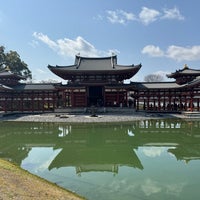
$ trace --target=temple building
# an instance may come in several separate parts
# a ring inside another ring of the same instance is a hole
[[[59,89],[62,90],[61,98],[64,103],[64,107],[70,106],[71,107],[85,107],[89,106],[106,107],[120,106],[121,105],[126,106],[128,101],[127,96],[127,92],[126,85],[122,83],[125,79],[129,79],[135,75],[139,70],[141,68],[141,64],[137,65],[132,65],[126,66],[117,64],[117,56],[114,56],[102,58],[88,58],[84,57],[76,56],[74,65],[68,66],[47,66],[52,72],[65,80],[68,80],[68,84]]]
[[[133,99],[136,110],[167,112],[188,111],[200,111],[200,70],[193,69],[187,68],[189,67],[184,67],[184,68],[166,76],[169,78],[173,78],[176,80],[172,82],[132,82],[130,85],[130,95]]]
[[[1,111],[10,112],[18,112],[32,111],[30,112],[40,111],[44,112],[49,110],[53,110],[55,107],[57,99],[57,92],[56,85],[58,85],[59,84],[55,84],[47,83],[49,84],[41,83],[21,83],[20,80],[24,80],[24,77],[15,74],[8,70],[3,70],[5,71],[0,72],[0,109]]]
[[[109,57],[101,57],[97,58],[83,57],[76,55],[74,64],[67,66],[54,66],[48,65],[49,70],[58,76],[67,81],[67,84],[57,83],[22,83],[21,81],[24,77],[17,75],[6,69],[0,72],[0,110],[6,112],[13,112],[17,111],[22,112],[28,111],[35,112],[39,112],[54,111],[59,108],[87,108],[93,106],[98,108],[103,107],[128,107],[137,111],[169,112],[194,111],[200,111],[200,70],[192,69],[186,66],[182,69],[167,75],[167,77],[175,79],[175,81],[161,82],[131,82],[125,85],[124,80],[132,78],[140,69],[142,65],[141,64],[133,65],[119,65],[117,62],[117,56],[113,55]]]

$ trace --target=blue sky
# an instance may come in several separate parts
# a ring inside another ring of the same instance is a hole
[[[27,64],[33,75],[33,81],[47,80],[51,79],[66,82],[54,75],[48,70],[47,65],[70,65],[74,63],[74,59],[76,54],[80,53],[81,56],[109,56],[113,53],[117,54],[118,58],[118,64],[125,64],[125,65],[142,63],[142,69],[130,80],[135,81],[143,81],[144,77],[149,74],[156,73],[166,74],[182,68],[186,64],[191,68],[200,69],[200,36],[199,38],[200,27],[198,21],[200,17],[199,9],[200,5],[200,0],[176,0],[172,1],[166,0],[83,0],[5,0],[0,0],[0,45],[5,46],[6,51],[13,50],[17,51],[23,61]]]

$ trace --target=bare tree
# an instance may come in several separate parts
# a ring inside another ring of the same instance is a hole
[[[164,81],[164,79],[163,75],[159,74],[150,74],[144,77],[144,79],[145,82],[160,82]]]

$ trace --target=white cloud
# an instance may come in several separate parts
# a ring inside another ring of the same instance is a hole
[[[114,49],[115,50],[102,51],[97,49],[90,43],[80,36],[73,40],[68,38],[60,39],[59,39],[56,41],[51,40],[48,36],[41,33],[34,32],[33,35],[35,38],[44,43],[53,50],[59,54],[65,56],[69,57],[73,57],[77,54],[80,53],[81,56],[89,56],[94,57],[103,56],[107,56],[111,54],[111,52],[114,53],[119,53],[119,51]]]
[[[32,41],[28,43],[28,44],[34,48],[35,48],[39,45],[38,41],[34,40],[32,40]]]
[[[125,24],[129,21],[131,21],[135,20],[135,17],[133,13],[128,12],[121,10],[117,10],[115,11],[111,10],[107,10],[106,12],[108,16],[107,17],[107,18],[110,22],[114,24],[114,23]]]
[[[100,21],[104,19],[105,18],[101,15],[99,14],[95,17],[92,18],[95,20],[100,20]]]
[[[165,19],[171,19],[184,20],[184,16],[182,16],[178,8],[175,7],[171,9],[164,9],[164,14],[162,18]]]
[[[144,192],[146,196],[149,196],[153,194],[161,192],[162,188],[158,182],[156,181],[150,180],[152,179],[147,179],[141,187],[143,192]]]
[[[107,18],[109,21],[110,22],[114,24],[123,24],[123,25],[130,21],[136,21],[140,22],[145,25],[149,25],[149,24],[161,19],[164,20],[170,19],[179,20],[184,20],[184,16],[182,15],[181,14],[178,8],[176,7],[169,9],[163,9],[163,12],[155,9],[151,9],[146,7],[142,7],[140,12],[139,15],[135,15],[135,14],[131,12],[127,12],[123,10],[107,10],[106,13],[107,14]],[[103,19],[102,17],[101,15],[101,19]]]
[[[152,45],[148,45],[144,47],[141,52],[144,54],[146,54],[152,57],[165,57],[170,58],[177,61],[189,61],[200,60],[200,45],[193,46],[189,47],[184,47],[173,45],[169,46],[165,52],[162,50],[157,46]]]
[[[57,44],[53,41],[46,35],[45,35],[42,33],[40,33],[34,32],[33,35],[35,38],[39,40],[48,45],[51,49],[56,50],[57,50]]]
[[[172,45],[173,46],[169,46],[166,53],[166,56],[172,59],[179,61],[189,61],[200,60],[200,46],[184,47]]]
[[[178,197],[182,192],[184,189],[184,187],[187,187],[187,183],[185,182],[178,182],[180,183],[175,183],[167,184],[166,187],[166,191],[167,193]]]
[[[161,156],[162,153],[165,152],[166,148],[164,147],[146,147],[143,149],[143,153],[148,157],[156,157]]]
[[[142,50],[142,53],[145,54],[147,54],[153,57],[161,57],[165,54],[164,53],[158,46],[150,45],[145,46]]]
[[[141,13],[140,11],[139,17],[140,21],[144,24],[147,25],[157,20],[160,15],[160,12],[156,10],[147,8],[148,7],[143,7]]]

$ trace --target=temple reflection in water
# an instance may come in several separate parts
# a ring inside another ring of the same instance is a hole
[[[59,152],[51,162],[48,167],[49,170],[57,168],[72,166],[76,168],[76,173],[96,171],[106,171],[114,173],[118,173],[119,166],[127,166],[142,170],[144,167],[137,153],[138,148],[143,147],[167,147],[167,152],[172,154],[179,160],[183,160],[187,162],[193,160],[200,159],[200,121],[183,121],[178,119],[164,120],[159,120],[146,120],[138,121],[126,124],[114,124],[110,125],[94,124],[71,125],[67,124],[47,123],[16,123],[2,122],[0,133],[0,157],[11,160],[21,165],[22,161],[27,158],[30,151],[35,147],[50,147],[54,150],[59,150]]]

